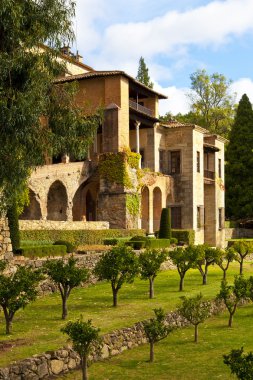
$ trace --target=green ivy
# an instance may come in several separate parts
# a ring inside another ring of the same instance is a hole
[[[137,193],[133,193],[135,194],[127,194],[126,197],[126,208],[130,215],[135,216],[139,215],[140,209],[140,195]]]

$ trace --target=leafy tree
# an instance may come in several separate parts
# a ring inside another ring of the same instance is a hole
[[[87,366],[88,356],[91,351],[91,348],[95,346],[99,346],[100,341],[99,334],[100,329],[96,328],[91,324],[91,319],[86,322],[83,321],[82,317],[74,322],[70,321],[60,330],[69,336],[73,343],[73,348],[79,355],[81,360],[82,376],[82,380],[88,380]]]
[[[233,317],[236,311],[239,302],[249,296],[249,282],[248,280],[243,278],[243,276],[235,276],[233,285],[229,285],[226,283],[228,282],[223,280],[221,283],[221,287],[220,292],[217,296],[217,298],[223,300],[227,309],[229,313],[229,319],[228,326],[232,328]]]
[[[34,271],[28,267],[18,267],[17,271],[11,275],[7,275],[3,274],[4,264],[1,268],[0,279],[0,304],[3,309],[6,325],[6,334],[10,334],[12,330],[12,324],[14,316],[17,311],[36,299],[38,292],[36,288],[39,282],[43,277],[40,272]]]
[[[139,82],[143,84],[152,89],[153,88],[153,84],[150,79],[149,74],[149,70],[145,62],[143,57],[140,57],[138,71],[136,78]]]
[[[210,132],[222,135],[227,137],[234,114],[234,104],[233,97],[228,92],[231,81],[227,80],[223,74],[215,73],[210,75],[204,70],[198,70],[190,75],[192,92],[188,95],[191,101],[191,108],[194,116],[196,115],[198,123],[210,130]]]
[[[243,351],[243,347],[240,349],[234,349],[227,355],[223,355],[224,360],[224,364],[228,365],[231,369],[231,373],[236,375],[238,379],[243,380],[251,380],[253,377],[253,353],[249,352],[248,354],[244,354]]]
[[[36,166],[44,164],[45,153],[51,154],[59,151],[79,156],[81,152],[85,153],[98,125],[98,115],[87,120],[74,102],[74,85],[58,85],[59,91],[54,90],[54,80],[65,71],[65,65],[59,61],[60,47],[70,43],[73,39],[73,33],[71,28],[75,2],[71,0],[36,1],[30,0],[5,0],[0,8],[0,108],[1,147],[0,152],[0,175],[1,207],[6,210],[22,191],[25,183],[31,172]],[[64,103],[62,99],[67,94],[65,102],[66,106],[61,118],[59,112],[53,113]],[[45,42],[51,48],[41,48]],[[60,100],[59,97],[60,90],[62,95]],[[82,136],[90,137],[84,140]]]
[[[196,268],[197,265],[199,261],[203,256],[203,251],[200,246],[193,246],[191,245],[185,248],[181,248],[179,247],[169,253],[169,255],[174,265],[176,265],[180,277],[179,290],[179,291],[183,291],[184,287],[184,279],[187,271],[192,268]]]
[[[237,255],[235,251],[232,247],[219,251],[222,253],[219,255],[217,255],[216,262],[217,265],[222,269],[223,273],[223,280],[226,280],[226,274],[229,267],[230,263],[237,259],[238,256]]]
[[[173,327],[167,325],[166,322],[166,316],[164,310],[160,308],[158,309],[154,309],[155,316],[156,317],[149,320],[150,321],[145,321],[143,322],[145,333],[148,339],[150,346],[150,362],[154,362],[154,344],[159,341],[167,337],[169,333],[173,330]]]
[[[253,115],[252,106],[246,94],[244,94],[240,100],[233,125],[230,134],[226,154],[226,159],[227,163],[225,168],[226,180],[226,213],[228,217],[236,219],[252,217],[253,213],[253,179],[252,175],[253,167],[253,159],[252,155],[253,141]]]
[[[161,214],[160,224],[159,233],[159,238],[171,239],[171,212],[170,208],[163,208]]]
[[[187,298],[186,296],[180,297],[182,299],[182,303],[178,310],[179,313],[193,325],[194,325],[195,329],[194,341],[197,343],[198,341],[198,325],[203,322],[209,317],[210,313],[210,303],[208,302],[203,301],[203,297],[201,293],[200,293],[196,295],[197,296]]]
[[[149,281],[149,297],[150,299],[154,298],[154,281],[160,270],[161,265],[167,258],[167,254],[165,251],[161,251],[156,249],[146,249],[145,251],[140,254],[139,258],[140,270],[141,278],[145,280],[148,279]]]
[[[110,281],[113,295],[113,306],[116,307],[118,302],[118,292],[121,288],[124,283],[132,283],[135,277],[139,272],[139,267],[138,260],[133,250],[129,247],[121,245],[120,246],[116,246],[104,254],[100,260],[96,265],[94,270],[94,274],[98,277],[99,280],[105,280]]]
[[[79,268],[76,266],[77,260],[72,257],[70,257],[65,264],[64,259],[54,260],[48,260],[44,265],[45,271],[50,278],[54,281],[58,288],[60,292],[62,300],[62,319],[66,319],[68,313],[67,308],[67,301],[72,290],[74,288],[78,286],[83,282],[87,281],[89,275],[89,271],[85,268]]]
[[[213,248],[206,245],[204,245],[199,247],[201,248],[199,249],[203,249],[204,254],[202,258],[198,261],[198,268],[202,276],[203,281],[203,285],[207,285],[207,281],[208,269],[210,265],[214,265],[219,259],[221,255],[222,254],[220,249],[218,248]]]
[[[232,247],[236,254],[236,258],[235,259],[239,262],[240,266],[240,275],[244,274],[243,273],[243,267],[244,261],[248,254],[252,253],[253,251],[253,244],[252,242],[243,240],[244,241],[236,241],[232,246]]]

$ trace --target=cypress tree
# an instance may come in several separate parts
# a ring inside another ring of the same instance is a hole
[[[226,174],[226,210],[227,216],[236,219],[251,217],[253,217],[253,115],[252,106],[246,94],[244,94],[239,103],[234,123],[231,129],[230,136],[230,141],[228,145],[226,157],[227,163],[225,168]]]
[[[171,237],[171,221],[170,208],[163,208],[162,210],[160,222],[159,237],[160,238],[170,239]]]
[[[10,236],[12,244],[12,248],[14,253],[20,248],[20,236],[19,227],[18,216],[19,218],[17,207],[17,203],[15,199],[10,207],[8,208],[7,213],[8,220],[10,233]]]
[[[147,86],[148,87],[153,88],[153,84],[150,79],[149,72],[149,70],[145,62],[143,57],[140,57],[138,71],[136,79],[141,83]]]

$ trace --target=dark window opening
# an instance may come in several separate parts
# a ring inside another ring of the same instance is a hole
[[[181,228],[182,223],[181,218],[181,207],[171,207],[171,227],[174,229],[181,229],[182,227]]]
[[[200,153],[201,152],[197,151],[197,172],[201,173],[200,172]]]
[[[181,156],[180,151],[171,151],[170,154],[170,173],[173,174],[179,174],[181,170]]]

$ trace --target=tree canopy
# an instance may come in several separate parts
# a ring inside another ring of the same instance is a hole
[[[226,159],[227,163],[225,168],[226,180],[226,213],[228,217],[235,219],[247,218],[253,216],[253,178],[252,174],[253,170],[253,157],[252,153],[253,145],[253,115],[252,106],[247,95],[244,94],[239,103],[234,123],[231,130],[226,155]]]
[[[145,62],[143,57],[140,57],[138,71],[136,78],[139,82],[143,84],[152,89],[153,88],[153,84],[150,79],[149,72],[149,70]]]
[[[34,167],[44,164],[45,155],[59,152],[79,155],[85,152],[98,124],[98,118],[83,119],[81,110],[77,108],[73,101],[75,93],[74,89],[75,85],[60,85],[54,90],[54,79],[62,75],[65,70],[64,64],[58,60],[61,46],[70,44],[74,37],[71,25],[75,10],[75,2],[71,0],[53,0],[49,1],[37,0],[5,0],[0,8],[0,121],[0,188],[3,207],[7,208],[26,185],[26,181]],[[56,110],[63,107],[63,102],[65,106],[63,114],[61,118]],[[59,91],[63,97],[59,99]],[[49,47],[43,47],[45,42]]]

